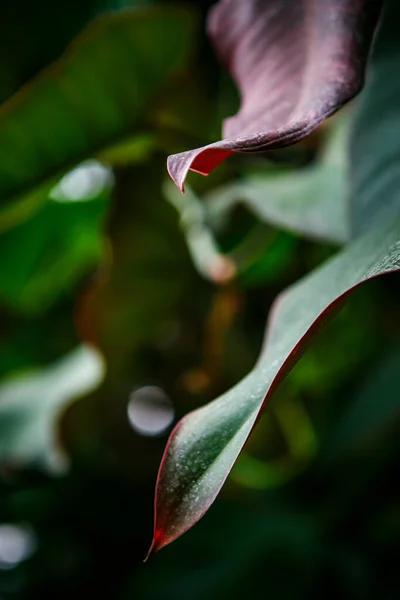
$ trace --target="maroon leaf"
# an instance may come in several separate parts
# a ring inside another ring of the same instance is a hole
[[[210,12],[208,27],[209,33],[219,55],[233,76],[241,92],[241,107],[236,115],[225,120],[223,130],[224,139],[206,146],[171,156],[168,160],[168,171],[182,192],[188,169],[207,175],[232,152],[260,152],[293,144],[309,134],[324,120],[357,94],[363,85],[365,65],[381,6],[381,0],[221,0]]]

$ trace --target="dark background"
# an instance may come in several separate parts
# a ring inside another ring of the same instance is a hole
[[[145,386],[161,387],[172,403],[175,424],[180,417],[228,389],[249,371],[259,352],[269,308],[277,294],[336,251],[333,245],[307,241],[262,223],[244,207],[234,206],[224,218],[224,225],[213,231],[220,250],[229,256],[245,255],[239,276],[227,285],[214,284],[197,273],[189,254],[177,212],[164,197],[166,155],[218,139],[221,118],[234,112],[238,100],[232,82],[217,64],[203,32],[206,11],[211,2],[184,2],[197,24],[188,66],[168,81],[132,135],[142,134],[135,151],[123,145],[119,160],[113,161],[113,183],[102,188],[92,202],[45,203],[0,235],[2,285],[0,296],[0,435],[0,599],[95,597],[152,599],[243,598],[245,594],[286,599],[336,598],[393,600],[400,597],[398,558],[400,525],[398,372],[400,365],[399,332],[399,278],[391,276],[363,287],[318,335],[272,401],[214,506],[194,529],[143,565],[152,534],[153,492],[158,467],[170,428],[154,436],[133,429],[126,412],[132,392]],[[68,43],[97,13],[130,5],[107,0],[7,2],[0,7],[0,99],[9,102],[16,90],[63,53]],[[45,373],[83,342],[94,346],[103,356],[107,371],[95,390],[59,400],[55,416],[43,400],[58,388],[57,372],[51,379]],[[301,169],[317,159],[323,131],[296,147],[265,158],[233,158],[207,179],[193,176],[188,180],[199,194],[251,170]],[[43,375],[39,385],[28,378],[23,401],[1,412],[5,382],[34,372]],[[34,442],[25,450],[31,422],[48,422],[53,438],[44,445],[41,424],[33,433]],[[157,397],[150,399],[147,413],[157,417]],[[153,39],[154,53],[163,51],[161,41]],[[13,544],[23,549],[13,556]]]

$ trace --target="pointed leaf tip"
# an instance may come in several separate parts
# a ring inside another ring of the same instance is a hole
[[[170,435],[160,468],[156,488],[155,511],[155,536],[150,553],[159,549],[179,537],[189,529],[203,516],[215,499],[268,399],[304,351],[310,336],[336,310],[351,291],[366,281],[379,275],[400,270],[400,221],[393,221],[370,232],[349,246],[322,267],[287,290],[277,300],[270,316],[266,339],[261,355],[252,372],[236,386],[213,402],[185,416]]]
[[[279,148],[296,143],[313,131],[326,119],[357,94],[363,85],[365,65],[382,4],[381,0],[331,0],[324,2],[289,0],[271,0],[264,2],[257,0],[220,0],[212,9],[209,16],[208,31],[217,53],[228,68],[236,82],[241,94],[241,107],[236,115],[225,120],[223,129],[224,139],[203,147],[170,156],[168,160],[168,171],[181,191],[189,169],[207,175],[233,152],[253,153]]]
[[[206,147],[169,156],[167,160],[167,168],[170,176],[179,189],[184,193],[184,184],[188,171],[191,170],[200,174],[206,176],[223,161],[226,157],[230,155],[233,151],[223,147],[221,141],[212,145]]]
[[[157,521],[156,510],[155,515],[154,521],[155,523],[155,527],[151,544],[146,556],[143,562],[148,562],[149,558],[173,540],[164,534],[164,530],[160,527],[157,526],[158,520]],[[157,485],[156,488],[157,491]]]

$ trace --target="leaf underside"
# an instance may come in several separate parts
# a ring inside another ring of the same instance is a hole
[[[189,169],[207,175],[222,161],[233,152],[252,153],[281,148],[298,142],[358,93],[363,84],[365,65],[382,2],[370,0],[333,0],[329,2],[282,0],[220,0],[210,13],[208,25],[209,34],[219,56],[234,78],[241,94],[241,107],[236,115],[224,121],[223,140],[168,157],[168,171],[178,187],[183,191],[185,179]]]

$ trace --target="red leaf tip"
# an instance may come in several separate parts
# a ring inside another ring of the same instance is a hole
[[[159,550],[166,544],[162,542],[163,535],[163,531],[161,529],[157,529],[154,533],[153,539],[150,547],[145,558],[144,558],[143,562],[147,562],[151,556]]]

